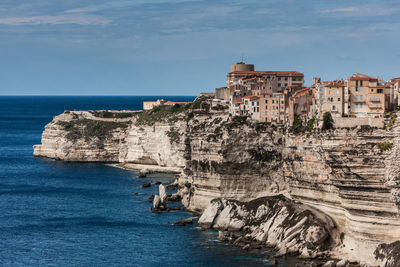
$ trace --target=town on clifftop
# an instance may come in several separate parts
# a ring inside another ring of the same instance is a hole
[[[355,72],[350,78],[332,81],[321,81],[321,78],[313,78],[313,84],[309,87],[304,87],[304,74],[296,71],[255,71],[254,65],[240,62],[232,65],[230,71],[227,75],[227,87],[215,88],[215,93],[201,94],[209,96],[210,106],[228,110],[232,116],[249,116],[255,121],[272,123],[290,126],[297,120],[307,123],[311,123],[314,127],[321,127],[324,114],[328,114],[333,120],[336,127],[354,127],[360,125],[368,125],[378,127],[383,127],[386,113],[396,110],[399,105],[399,99],[400,77],[391,79],[387,82],[378,78]],[[151,109],[156,106],[165,105],[186,104],[186,103],[159,100],[155,101],[144,101],[143,110]]]

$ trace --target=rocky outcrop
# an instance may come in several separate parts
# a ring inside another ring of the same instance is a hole
[[[400,241],[397,241],[390,244],[380,244],[374,252],[376,259],[381,260],[381,262],[380,266],[383,267],[393,267],[400,266]]]
[[[34,155],[69,161],[96,162],[117,162],[124,166],[140,170],[139,175],[143,177],[153,169],[160,172],[164,166],[166,171],[174,171],[182,169],[185,163],[184,158],[185,148],[181,140],[179,129],[185,127],[185,121],[177,120],[172,123],[168,121],[160,121],[150,125],[137,123],[139,116],[135,112],[129,113],[130,116],[120,116],[116,118],[104,118],[98,116],[99,111],[68,111],[56,117],[46,126],[42,136],[41,145],[34,145]],[[108,112],[112,114],[119,114],[122,112]]]
[[[277,255],[294,254],[300,255],[304,258],[315,258],[322,251],[326,250],[332,246],[330,232],[333,226],[330,220],[326,221],[315,215],[313,211],[284,197],[283,195],[272,197],[265,197],[247,202],[241,202],[229,200],[215,200],[208,206],[199,220],[199,225],[203,228],[213,228],[222,231],[240,231],[242,234],[241,241],[235,241],[238,243],[257,241],[267,247],[274,247],[277,251]],[[249,247],[249,243],[244,245]]]
[[[246,202],[259,198],[282,194],[294,201],[299,201],[314,211],[313,216],[324,221],[331,217],[330,239],[335,245],[334,254],[354,260],[361,260],[375,265],[379,262],[372,253],[379,244],[400,240],[400,223],[398,219],[400,204],[400,128],[397,122],[387,129],[380,129],[362,126],[355,128],[345,128],[322,132],[318,130],[295,134],[284,128],[264,123],[255,123],[240,117],[230,118],[226,113],[190,110],[159,121],[150,116],[149,123],[142,123],[146,117],[102,118],[91,112],[71,112],[60,115],[47,125],[42,136],[42,144],[35,146],[33,154],[70,161],[95,161],[114,162],[150,167],[173,168],[181,172],[178,181],[183,205],[189,210],[196,212],[206,211],[209,215],[199,221],[231,230],[243,228],[243,220],[231,221],[232,210],[215,206],[208,211],[211,199],[222,199]],[[254,211],[261,217],[269,212],[266,205]],[[217,219],[220,213],[224,215]]]

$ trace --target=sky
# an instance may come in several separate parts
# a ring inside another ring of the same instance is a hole
[[[225,86],[230,64],[238,62],[243,58],[245,62],[255,64],[256,70],[293,70],[305,73],[306,84],[310,84],[313,77],[321,77],[323,81],[349,77],[355,71],[387,80],[400,75],[400,1],[372,0],[326,0],[322,1],[300,0],[231,0],[227,1],[159,0],[0,0],[0,95],[194,95],[200,92],[211,92],[217,87]]]

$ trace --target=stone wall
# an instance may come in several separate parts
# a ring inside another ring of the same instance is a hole
[[[382,118],[353,118],[341,117],[339,118],[334,118],[334,123],[335,127],[339,128],[352,127],[356,127],[362,125],[368,125],[372,127],[384,128],[384,119]]]

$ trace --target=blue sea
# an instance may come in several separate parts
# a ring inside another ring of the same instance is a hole
[[[66,110],[111,109],[142,109],[142,100],[155,100],[159,98],[178,101],[193,101],[193,96],[165,97],[158,96],[134,97],[0,97],[0,266],[261,266],[268,266],[269,252],[245,252],[241,248],[216,241],[217,233],[213,231],[201,231],[195,225],[175,226],[168,224],[193,215],[183,211],[155,214],[150,212],[151,203],[145,203],[150,195],[157,193],[157,186],[142,189],[141,185],[146,182],[160,181],[166,183],[172,181],[172,176],[159,174],[144,179],[137,176],[135,172],[117,168],[104,164],[82,163],[70,163],[40,158],[34,158],[32,146],[40,143],[41,135],[45,125],[51,121],[52,117]],[[279,266],[293,266],[295,261],[288,259],[279,259]]]

